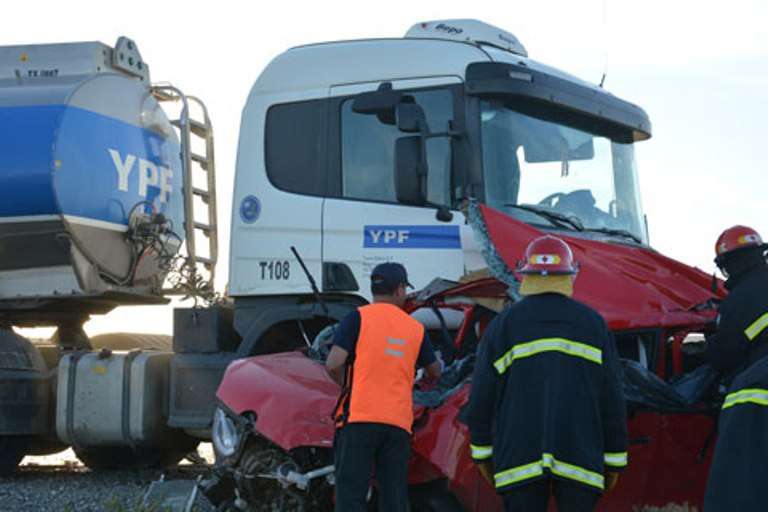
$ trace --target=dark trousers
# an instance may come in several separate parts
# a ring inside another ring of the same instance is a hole
[[[374,471],[378,489],[378,503],[380,511],[395,512],[408,511],[408,493],[407,476],[408,460],[410,456],[410,434],[404,430],[393,426],[371,423],[351,423],[336,431],[335,446],[336,512],[357,512],[366,510],[366,498]]]
[[[505,512],[547,512],[551,494],[555,498],[558,512],[592,512],[600,497],[599,493],[579,484],[563,480],[547,478],[516,487],[507,492],[503,495],[504,507]]]

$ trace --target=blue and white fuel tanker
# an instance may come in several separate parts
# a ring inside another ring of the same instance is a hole
[[[125,236],[132,222],[146,215],[159,215],[174,234],[168,241],[168,250],[175,252],[183,239],[183,179],[178,135],[149,88],[149,70],[131,41],[123,39],[116,49],[97,43],[0,47],[0,302],[6,299],[46,298],[63,295],[89,297],[120,290],[141,293],[158,284],[153,279],[162,271],[154,255],[137,253],[140,249]]]

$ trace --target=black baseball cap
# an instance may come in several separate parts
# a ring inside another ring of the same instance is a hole
[[[377,265],[373,270],[371,274],[371,283],[372,287],[394,291],[399,285],[404,284],[409,287],[413,288],[413,286],[408,280],[407,272],[405,268],[402,264],[394,262],[388,262]]]

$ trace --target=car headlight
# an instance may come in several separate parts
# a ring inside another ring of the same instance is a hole
[[[236,452],[240,439],[240,434],[234,421],[231,417],[220,408],[216,408],[214,415],[212,434],[212,441],[217,452],[224,457],[230,457]]]

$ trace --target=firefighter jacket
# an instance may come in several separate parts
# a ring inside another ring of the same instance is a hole
[[[722,406],[718,429],[718,439],[708,480],[704,512],[754,512],[766,510],[765,484],[768,480],[768,404],[768,357],[764,357],[736,376]]]
[[[732,375],[737,372],[730,385],[722,407],[718,429],[718,439],[708,481],[705,511],[711,512],[739,510],[745,512],[765,510],[764,484],[768,479],[768,466],[765,461],[768,456],[768,359],[768,268],[761,266],[727,282],[730,292],[721,305],[717,335],[709,339],[709,350],[711,363],[727,374]]]
[[[720,305],[717,333],[708,338],[708,358],[711,364],[727,376],[732,376],[768,354],[768,268],[760,266],[727,282],[730,292]]]
[[[604,489],[604,470],[619,471],[627,465],[626,406],[620,386],[618,358],[614,340],[603,318],[591,308],[563,295],[549,293],[529,296],[505,309],[489,326],[480,343],[467,414],[472,454],[476,462],[493,460],[496,489],[500,492],[549,476],[576,482],[598,492]]]

